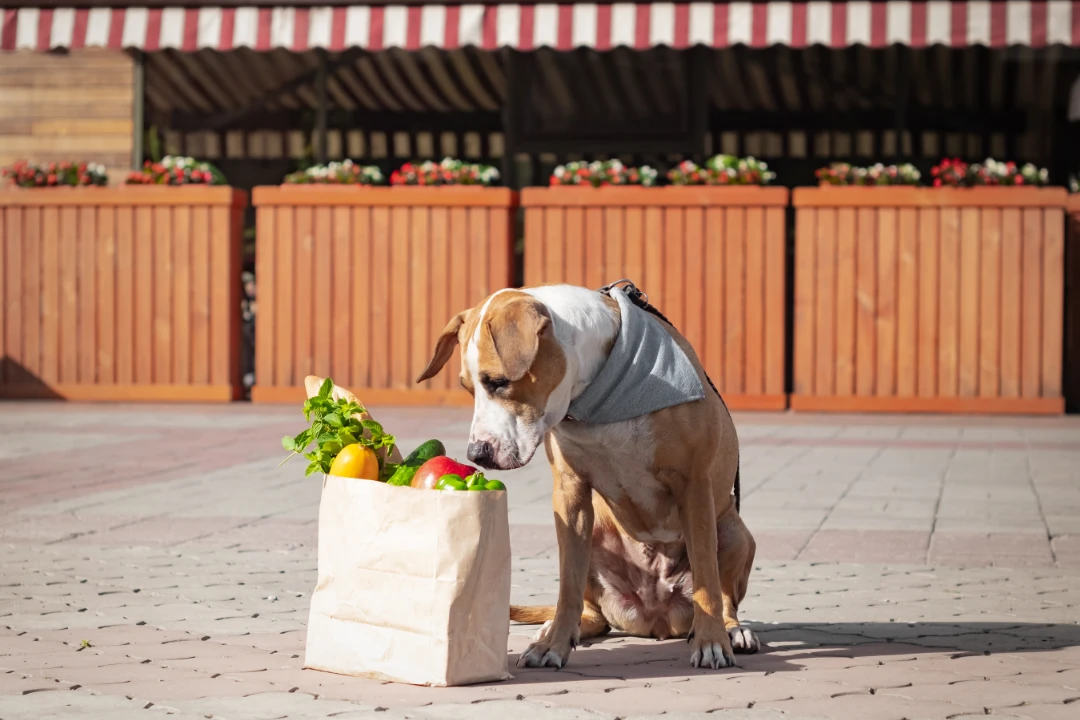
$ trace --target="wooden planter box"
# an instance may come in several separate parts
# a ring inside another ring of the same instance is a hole
[[[0,192],[0,270],[4,308],[0,312],[0,397],[127,401],[140,400],[229,401],[239,397],[239,337],[241,222],[247,194],[227,187],[151,187],[16,189]]]
[[[522,203],[526,209],[525,246],[525,284],[566,283],[596,288],[621,278],[631,278],[693,346],[728,406],[737,409],[779,410],[785,408],[785,210],[789,194],[786,188],[737,187],[594,188],[556,187],[523,190]]]
[[[1080,193],[1069,195],[1067,202],[1068,220],[1067,218],[1068,231],[1065,255],[1065,322],[1063,390],[1066,400],[1066,411],[1071,412],[1080,412]]]
[[[466,187],[422,188],[363,188],[348,186],[285,186],[256,188],[252,194],[257,211],[256,274],[259,290],[256,323],[256,382],[251,398],[257,402],[301,402],[304,395],[303,379],[310,374],[329,376],[371,404],[470,404],[472,399],[460,388],[457,353],[439,376],[420,385],[414,383],[429,361],[437,338],[452,316],[513,282],[512,230],[518,198],[510,189]]]
[[[1058,188],[981,188],[965,189],[824,187],[795,189],[796,227],[794,326],[794,409],[832,411],[1062,413],[1063,270],[1065,190]]]

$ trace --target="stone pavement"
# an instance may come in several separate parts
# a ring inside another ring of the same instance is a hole
[[[574,652],[566,671],[520,670],[506,683],[466,688],[424,689],[302,670],[307,603],[314,583],[318,482],[303,479],[299,460],[280,467],[280,437],[300,430],[302,419],[295,408],[118,406],[2,403],[0,415],[0,720],[165,718],[251,720],[286,718],[566,718],[846,718],[876,720],[977,716],[1077,720],[1080,712],[1080,419],[995,419],[741,414],[735,418],[743,444],[743,513],[760,546],[742,615],[769,646],[727,671],[693,671],[686,644],[610,636]],[[515,603],[553,602],[557,585],[548,470],[542,461],[503,477],[510,488]],[[438,435],[461,457],[470,416],[459,410],[378,410],[376,414],[407,446]],[[527,644],[533,628],[514,626],[510,662]]]

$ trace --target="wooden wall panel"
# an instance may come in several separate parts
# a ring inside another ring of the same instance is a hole
[[[115,184],[121,180],[130,165],[133,143],[133,61],[128,54],[97,49],[87,49],[58,54],[24,51],[4,52],[0,73],[0,167],[18,160],[31,160],[37,162],[83,161],[101,163],[109,170]]]
[[[306,374],[329,374],[337,384],[355,391],[363,401],[374,404],[470,404],[471,398],[459,387],[460,364],[456,354],[439,375],[418,386],[415,381],[429,361],[439,335],[455,313],[465,310],[513,281],[513,226],[517,195],[502,188],[371,188],[285,186],[256,188],[253,199],[257,210],[257,259],[272,278],[269,290],[260,282],[260,329],[256,335],[256,384],[251,395],[254,402],[295,402],[302,399]],[[562,262],[556,253],[549,258],[541,254],[534,262]],[[264,304],[278,317],[262,318]]]
[[[795,190],[796,234],[794,394],[790,403],[794,409],[849,411],[1059,413],[1064,409],[1061,387],[1064,227],[1065,193],[1060,189],[1017,188],[939,189],[891,188],[807,188]],[[858,217],[853,281],[848,216],[854,212]],[[855,342],[850,342],[851,306],[856,307]],[[851,367],[855,367],[855,394],[851,395]]]
[[[521,195],[525,213],[525,284],[566,283],[596,288],[625,277],[633,280],[694,347],[702,363],[730,408],[783,410],[788,403],[784,390],[785,359],[785,209],[789,192],[782,188],[527,188]]]
[[[0,397],[88,400],[159,400],[230,401],[239,397],[240,221],[247,196],[229,188],[113,188],[8,190],[0,193],[0,272],[5,272]]]

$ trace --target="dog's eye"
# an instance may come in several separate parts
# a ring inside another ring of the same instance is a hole
[[[506,377],[483,377],[482,381],[485,388],[488,392],[494,394],[508,387],[510,382]]]

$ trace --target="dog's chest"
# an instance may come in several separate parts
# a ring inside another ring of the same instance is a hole
[[[655,447],[646,417],[624,422],[600,425],[571,423],[557,427],[553,433],[563,460],[577,473],[587,479],[593,489],[605,500],[621,526],[635,540],[648,544],[677,542],[682,537],[676,502],[670,490],[656,478],[653,471]]]

